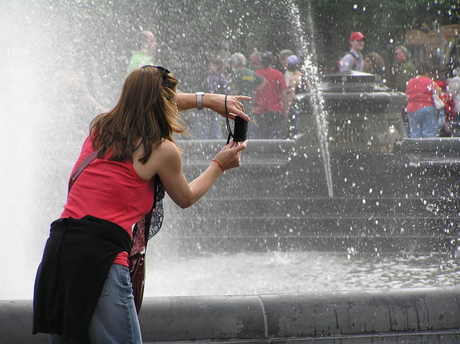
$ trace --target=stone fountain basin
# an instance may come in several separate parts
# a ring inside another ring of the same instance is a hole
[[[249,296],[168,297],[145,298],[139,315],[144,343],[289,343],[364,343],[458,343],[460,336],[459,326],[460,314],[458,302],[459,287],[433,289],[427,288],[414,289],[323,292],[300,294],[257,295]],[[32,307],[30,299],[20,301],[0,301],[0,321],[2,325],[0,344],[39,343],[48,343],[48,336],[42,334],[34,336],[30,334],[32,313]]]

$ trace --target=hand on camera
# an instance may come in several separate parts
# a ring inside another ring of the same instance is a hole
[[[225,95],[219,94],[207,94],[203,98],[203,102],[204,106],[209,108],[218,113],[225,118],[226,116],[226,111],[228,111],[228,115],[230,119],[234,119],[235,115],[240,117],[247,121],[251,120],[247,116],[244,111],[244,106],[241,102],[241,100],[250,100],[252,97],[242,96],[229,96],[225,97]]]
[[[231,141],[230,143],[223,147],[223,149],[216,155],[214,160],[218,161],[224,171],[230,169],[238,167],[242,164],[240,160],[242,150],[244,150],[247,146],[248,140],[240,143]]]

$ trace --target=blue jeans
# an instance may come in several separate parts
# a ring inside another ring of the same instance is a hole
[[[438,112],[434,106],[428,106],[407,114],[411,138],[423,138],[434,137],[438,136]]]
[[[106,343],[135,344],[142,344],[140,327],[135,307],[129,271],[127,267],[117,264],[113,264],[109,272],[100,297],[88,331],[91,343]],[[64,344],[65,340],[60,335],[50,335],[50,344]]]

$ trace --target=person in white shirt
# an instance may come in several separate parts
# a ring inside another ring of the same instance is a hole
[[[340,72],[344,72],[354,70],[359,71],[363,71],[364,65],[362,51],[364,47],[365,40],[365,36],[360,32],[355,32],[350,35],[349,39],[351,47],[351,49],[340,61]]]

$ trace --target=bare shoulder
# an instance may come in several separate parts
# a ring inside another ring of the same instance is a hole
[[[163,140],[159,145],[155,146],[152,152],[153,155],[155,153],[164,154],[168,156],[173,155],[180,155],[180,152],[178,148],[175,143],[174,143],[169,140]]]
[[[161,143],[157,144],[153,147],[152,152],[147,162],[144,164],[138,161],[138,154],[140,155],[144,152],[139,152],[134,158],[133,164],[136,171],[142,179],[148,180],[152,178],[155,174],[159,173],[161,168],[166,165],[176,163],[180,164],[181,161],[180,152],[177,146],[172,142],[168,140],[163,140]]]

